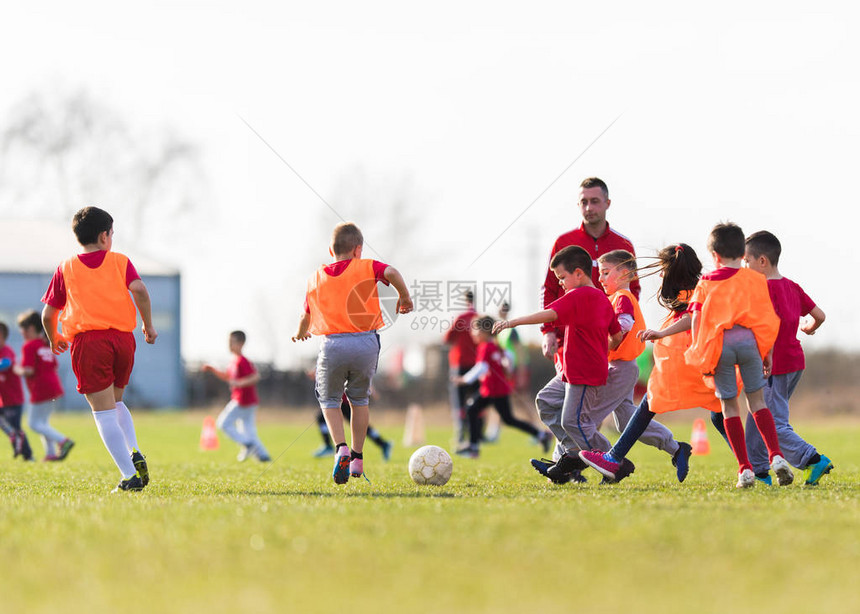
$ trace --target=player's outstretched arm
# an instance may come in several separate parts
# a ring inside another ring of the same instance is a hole
[[[311,336],[308,331],[311,319],[310,313],[304,312],[299,322],[298,330],[295,335],[291,338],[293,342],[308,340]]]
[[[399,295],[397,306],[397,312],[403,314],[410,313],[413,309],[413,302],[411,298],[405,282],[398,270],[391,266],[388,266],[383,273],[384,278],[396,289]]]
[[[520,325],[541,324],[551,322],[556,320],[558,316],[556,312],[551,308],[509,320],[501,320],[496,322],[493,327],[493,335],[508,328],[513,328]]]
[[[143,323],[142,330],[146,342],[150,344],[154,343],[158,335],[152,322],[151,303],[150,297],[147,289],[144,283],[141,279],[135,279],[129,286],[129,290],[132,294],[136,306],[140,314]]]
[[[54,354],[61,354],[69,349],[69,342],[58,333],[58,321],[60,310],[46,304],[42,312],[42,323],[51,349]]]
[[[639,332],[638,336],[641,341],[652,341],[690,330],[692,322],[690,315],[686,314],[677,321],[664,329],[660,330],[646,329]]]

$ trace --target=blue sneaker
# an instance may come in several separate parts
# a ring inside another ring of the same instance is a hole
[[[754,479],[758,482],[768,486],[772,486],[773,482],[770,473],[760,477],[757,474]]]
[[[333,479],[336,484],[346,484],[350,475],[350,458],[351,454],[349,448],[346,446],[342,446],[336,453],[334,461],[334,466],[332,475]]]
[[[677,477],[679,482],[683,483],[687,476],[689,471],[689,461],[692,451],[691,445],[685,442],[679,442],[679,448],[673,458],[672,463],[676,468]]]
[[[822,476],[829,473],[834,469],[834,466],[829,458],[823,455],[821,455],[819,462],[812,465],[807,466],[804,471],[806,485],[816,485]]]

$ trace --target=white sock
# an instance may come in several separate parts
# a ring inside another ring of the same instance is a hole
[[[132,417],[128,408],[123,401],[119,401],[116,406],[118,418],[118,422],[123,434],[130,453],[134,450],[138,450],[138,446],[135,429]]]
[[[116,409],[100,411],[94,411],[93,415],[100,435],[105,446],[122,474],[123,479],[127,479],[137,474],[126,446],[126,441],[118,422]]]

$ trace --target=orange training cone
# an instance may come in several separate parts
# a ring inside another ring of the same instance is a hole
[[[692,452],[693,455],[708,455],[710,452],[710,445],[707,434],[706,425],[704,419],[700,418],[694,421],[691,440]]]
[[[216,427],[214,418],[211,416],[207,416],[204,418],[200,441],[200,450],[215,450],[219,448],[219,441],[217,435]]]

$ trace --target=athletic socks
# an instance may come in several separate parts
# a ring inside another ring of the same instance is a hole
[[[351,459],[363,459],[363,453],[359,452],[355,452],[354,450],[350,450],[351,454]]]
[[[121,473],[124,480],[136,475],[136,471],[127,448],[126,438],[118,420],[118,409],[113,409],[93,412],[98,431],[105,446]]]
[[[770,462],[776,454],[782,456],[775,424],[771,413],[768,408],[763,408],[752,414],[754,419],[756,426],[760,433],[768,451]]]
[[[120,427],[125,438],[129,453],[134,450],[139,450],[135,429],[132,417],[128,408],[123,401],[119,401],[116,406],[117,416],[117,420]]]
[[[752,471],[752,467],[748,460],[743,423],[739,416],[727,418],[725,416],[723,423],[729,444],[739,464],[739,473],[747,469]]]

